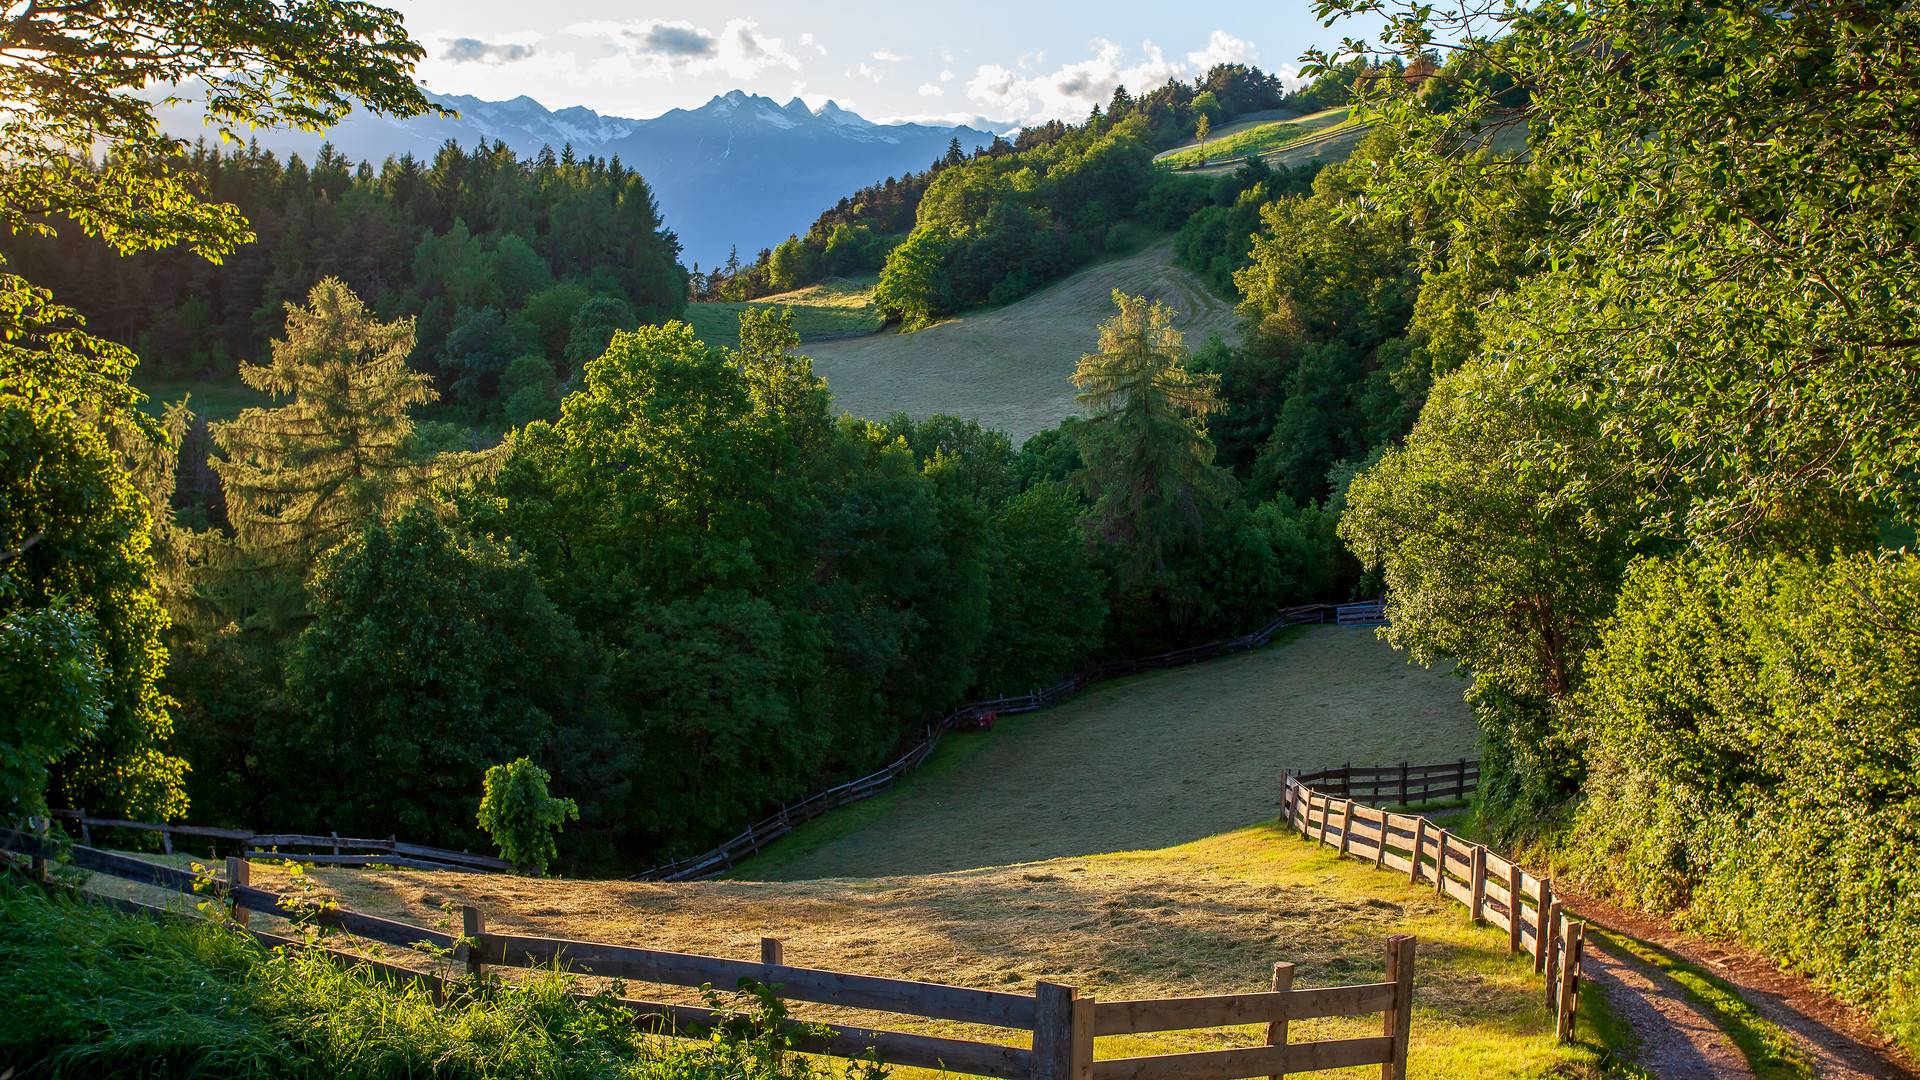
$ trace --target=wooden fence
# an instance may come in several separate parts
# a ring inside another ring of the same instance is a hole
[[[815,1026],[797,1045],[803,1051],[843,1056],[877,1055],[884,1063],[1011,1080],[1238,1080],[1361,1065],[1381,1064],[1383,1080],[1404,1080],[1410,1026],[1416,940],[1399,934],[1386,940],[1386,979],[1377,983],[1294,990],[1291,964],[1275,965],[1271,991],[1176,998],[1098,1001],[1071,986],[1038,981],[1031,996],[788,965],[780,941],[763,938],[758,961],[490,932],[480,909],[464,907],[459,934],[407,924],[253,888],[246,859],[229,857],[224,880],[77,845],[63,855],[79,869],[180,892],[224,899],[239,927],[263,944],[325,949],[311,941],[252,930],[248,912],[269,912],[385,945],[442,950],[476,976],[491,965],[559,970],[656,984],[732,989],[747,979],[786,999],[1032,1033],[1029,1047],[834,1024]],[[1267,1024],[1265,1046],[1095,1060],[1096,1037],[1247,1024]],[[702,1007],[620,998],[636,1019],[670,1035],[710,1028],[726,1014]],[[1383,1017],[1380,1036],[1300,1042],[1288,1040],[1289,1021],[1370,1014]],[[421,984],[444,1002],[447,988],[444,977],[326,948],[344,963],[364,964],[397,980]],[[63,856],[56,846],[33,834],[0,829],[0,848],[27,856],[42,878],[46,860]],[[164,909],[109,899],[120,909],[156,913]]]
[[[1455,762],[1421,765],[1401,764],[1397,766],[1357,767],[1348,764],[1294,775],[1293,779],[1323,795],[1361,799],[1403,806],[1452,798],[1465,798],[1477,789],[1480,761],[1461,758]]]
[[[219,842],[229,842],[243,857],[258,858],[296,857],[303,862],[345,866],[394,865],[422,869],[488,873],[512,871],[512,863],[494,857],[400,842],[397,838],[379,839],[299,834],[261,834],[250,830],[149,823],[89,817],[83,809],[49,810],[51,818],[76,824],[82,845],[92,845],[92,829],[125,829],[158,833],[165,853],[171,855],[175,836],[208,839],[217,862]],[[291,857],[293,850],[312,849]]]
[[[1373,862],[1377,868],[1405,872],[1411,884],[1431,884],[1436,892],[1465,904],[1474,919],[1507,930],[1510,952],[1531,955],[1536,973],[1545,975],[1545,1003],[1554,1016],[1557,1036],[1570,1039],[1577,1000],[1585,927],[1562,911],[1549,879],[1536,878],[1483,845],[1462,841],[1421,816],[1394,814],[1355,802],[1354,797],[1315,790],[1291,773],[1283,778],[1283,806],[1287,822],[1305,838],[1337,848],[1339,854]]]
[[[1271,623],[1253,633],[1149,656],[1096,665],[1056,685],[1025,694],[961,705],[928,729],[923,739],[900,758],[876,772],[816,794],[790,806],[785,806],[709,851],[633,875],[629,880],[678,881],[697,880],[720,875],[767,843],[831,809],[884,793],[902,776],[918,768],[933,751],[942,735],[956,726],[991,716],[1020,714],[1050,707],[1092,684],[1115,677],[1188,664],[1266,645],[1279,630],[1295,625],[1324,623],[1339,618],[1344,609],[1329,605],[1306,605],[1282,610]]]

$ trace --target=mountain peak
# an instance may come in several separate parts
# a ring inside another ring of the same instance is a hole
[[[833,123],[849,126],[864,127],[877,126],[865,118],[843,109],[830,99],[814,114],[819,117]]]

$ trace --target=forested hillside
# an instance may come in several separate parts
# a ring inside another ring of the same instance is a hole
[[[184,245],[126,255],[68,223],[55,238],[21,231],[0,240],[7,263],[76,307],[94,332],[133,348],[149,378],[229,380],[240,361],[258,359],[283,326],[285,303],[302,301],[321,278],[338,277],[385,317],[415,316],[414,366],[439,377],[459,421],[496,430],[555,412],[559,387],[620,328],[659,322],[683,312],[687,289],[676,238],[663,224],[646,180],[619,162],[548,151],[528,160],[499,144],[443,147],[431,162],[401,156],[375,168],[324,149],[312,162],[201,143],[174,160],[182,179],[205,198],[235,206],[254,235],[216,265]]]

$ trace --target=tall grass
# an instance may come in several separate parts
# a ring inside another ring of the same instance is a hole
[[[792,1037],[778,1032],[778,1003],[763,994],[754,1003],[756,1015],[717,1031],[705,1042],[684,1042],[643,1035],[610,995],[580,996],[573,977],[549,971],[522,982],[469,981],[441,1008],[421,988],[398,985],[364,967],[346,969],[315,951],[264,953],[239,933],[223,926],[134,918],[0,880],[0,1073],[12,1069],[17,1080],[33,1077],[410,1078],[634,1078],[638,1080],[830,1080],[831,1073],[786,1050]],[[849,1069],[848,1080],[881,1080],[870,1063]]]

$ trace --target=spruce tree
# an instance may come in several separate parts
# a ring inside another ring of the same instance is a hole
[[[1206,516],[1233,496],[1233,478],[1213,465],[1214,450],[1201,418],[1224,407],[1218,395],[1218,376],[1188,371],[1182,335],[1170,325],[1175,313],[1163,304],[1113,291],[1119,314],[1101,324],[1098,351],[1084,355],[1075,371],[1076,401],[1091,408],[1090,418],[1075,430],[1086,466],[1076,477],[1095,502],[1095,532],[1120,552],[1119,585],[1123,591],[1150,576],[1166,573],[1168,555],[1200,545]]]
[[[491,466],[504,448],[476,453],[445,453],[417,461],[409,451],[413,408],[438,399],[429,377],[406,366],[415,341],[414,321],[377,322],[345,283],[329,277],[315,285],[304,308],[288,304],[287,338],[273,342],[270,366],[241,365],[240,374],[249,386],[293,401],[277,408],[249,408],[235,420],[212,425],[212,438],[225,456],[209,462],[221,479],[238,546],[259,565],[305,569],[317,555],[350,536],[370,519],[389,519],[429,497],[435,484],[455,481]]]

